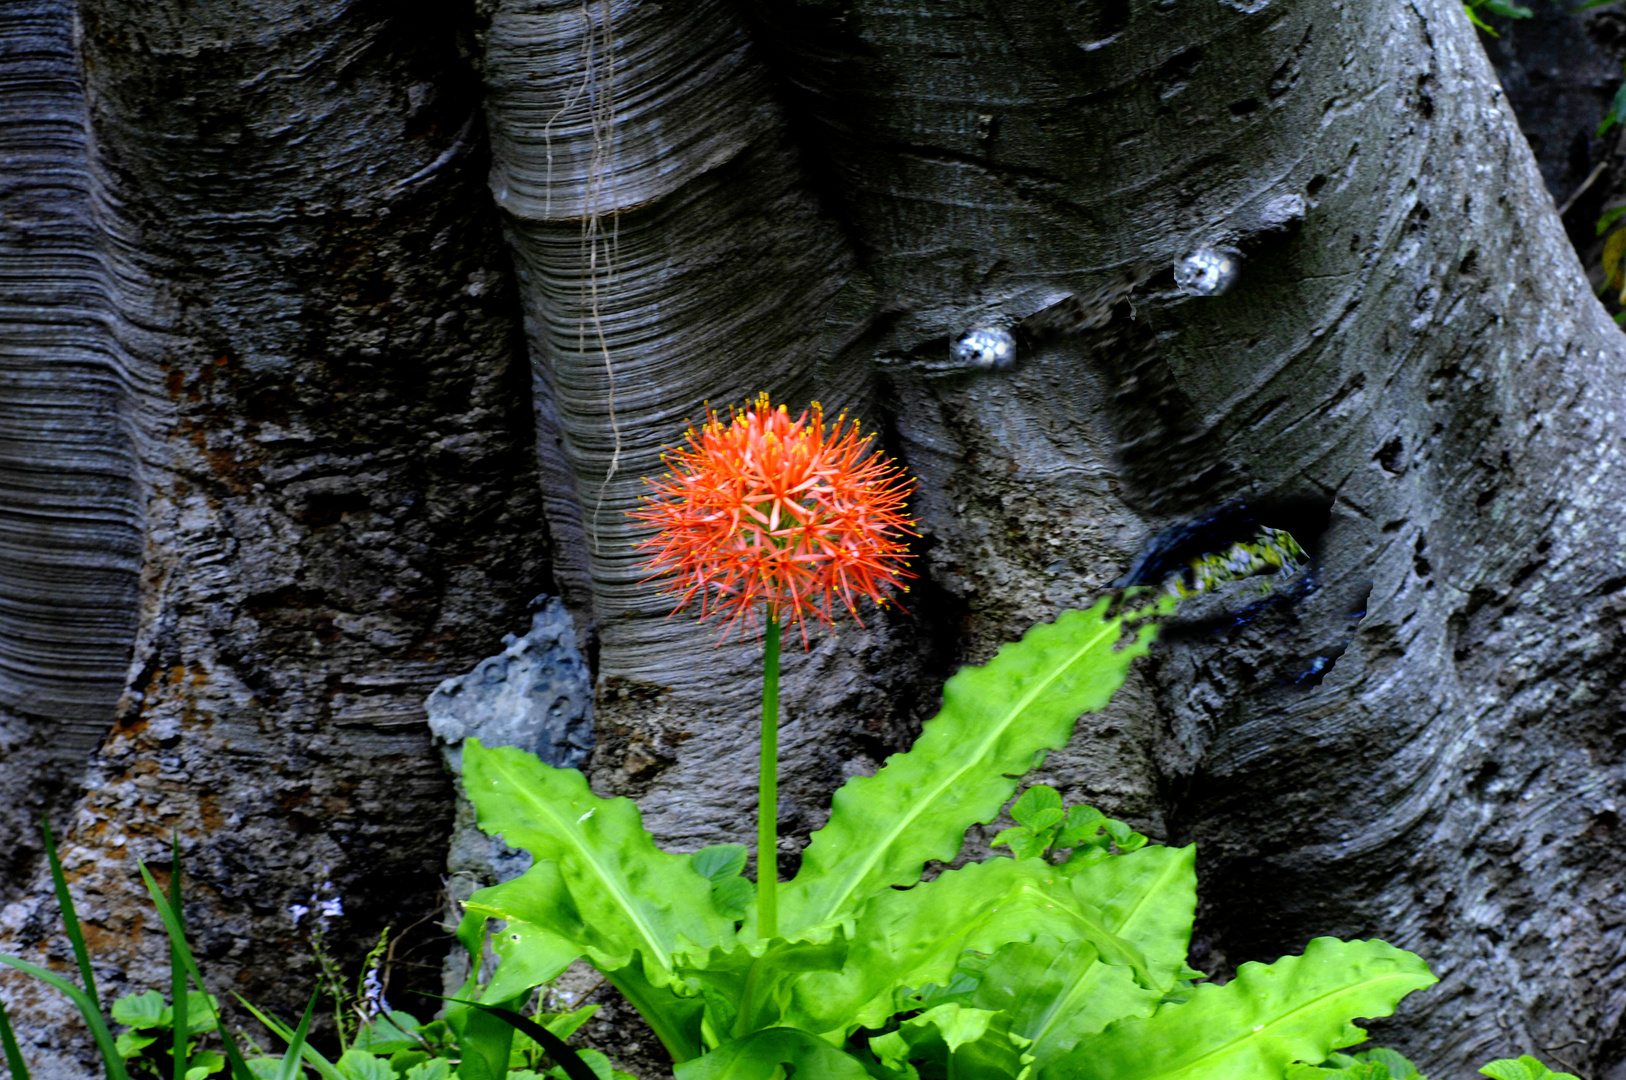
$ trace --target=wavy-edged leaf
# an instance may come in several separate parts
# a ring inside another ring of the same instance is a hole
[[[1152,976],[1153,989],[1168,991],[1185,971],[1196,904],[1195,846],[1178,847],[1148,846],[1081,868],[1070,877],[1078,894],[1099,909],[1104,927],[1136,947],[1144,957]]]
[[[487,748],[472,738],[464,744],[464,784],[484,830],[532,853],[536,865],[516,880],[477,892],[464,907],[498,917],[517,919],[573,942],[602,972],[624,968],[639,954],[652,984],[663,985],[671,979],[671,955],[690,942],[703,948],[733,940],[734,924],[714,908],[711,898],[712,883],[695,870],[691,856],[663,853],[643,826],[636,804],[626,798],[602,799],[592,793],[580,771],[550,767],[518,748]]]
[[[1082,939],[1064,943],[1052,938],[1040,938],[1033,942],[1014,942],[1001,947],[991,959],[970,1001],[975,1008],[997,1011],[1008,1018],[1010,1030],[1032,1043],[1030,1052],[1036,1069],[1043,1070],[1072,1049],[1080,1040],[1103,1030],[1109,1023],[1129,1017],[1152,1015],[1163,998],[1162,992],[1139,985],[1128,967],[1099,962],[1095,947]]]
[[[1120,1021],[1081,1042],[1048,1070],[1049,1075],[1079,1080],[1277,1080],[1291,1061],[1320,1062],[1333,1050],[1362,1041],[1366,1034],[1352,1023],[1355,1018],[1389,1016],[1401,998],[1436,981],[1420,957],[1377,940],[1345,942],[1331,938],[1313,939],[1302,956],[1286,957],[1271,965],[1246,963],[1226,986],[1197,985],[1186,1002],[1164,1005],[1150,1017]]]
[[[636,961],[623,968],[604,972],[606,978],[634,1007],[655,1033],[674,1061],[679,1063],[692,1059],[702,1052],[702,1015],[704,1003],[696,997],[678,995],[674,989],[675,984],[656,986],[644,975],[646,965]]]
[[[870,1080],[869,1073],[854,1057],[805,1032],[791,1028],[778,1027],[760,1030],[744,1038],[728,1043],[697,1059],[676,1065],[674,1072],[676,1080],[766,1080],[780,1074],[781,1067],[789,1066],[797,1076],[813,1080]]]
[[[708,1023],[718,1042],[742,1037],[754,1030],[786,1025],[793,990],[800,977],[809,972],[840,972],[849,951],[843,933],[839,932],[828,942],[791,941],[783,938],[744,941],[729,949],[717,946],[704,953],[678,956],[675,970],[708,988]]]
[[[897,1031],[872,1039],[869,1044],[883,1067],[908,1074],[915,1072],[910,1062],[919,1061],[929,1063],[933,1075],[944,1075],[961,1080],[1022,1080],[1029,1075],[1033,1057],[1027,1050],[1030,1041],[1011,1031],[1010,1018],[1004,1014],[950,1003],[938,1006],[901,1024]]]
[[[1003,945],[984,965],[968,1003],[979,1008],[1004,1011],[1012,1017],[1012,1030],[1032,1041],[1036,1067],[1042,1069],[1071,1049],[1081,1038],[1101,1031],[1107,1024],[1126,1017],[1151,1015],[1166,993],[1184,973],[1195,902],[1195,848],[1148,847],[1082,868],[1072,878],[1072,888],[1098,908],[1102,927],[1140,950],[1150,977],[1143,986],[1128,967],[1099,961],[1096,948],[1087,941],[1042,938]]]
[[[794,996],[796,1022],[810,1031],[845,1033],[860,1025],[879,1028],[891,1013],[897,989],[948,983],[965,951],[991,952],[1007,943],[1047,936],[1063,940],[1087,939],[1102,956],[1135,972],[1139,981],[1150,984],[1153,977],[1139,949],[1108,931],[1101,912],[1084,899],[1083,889],[1042,860],[998,859],[943,873],[937,880],[904,891],[888,890],[875,897],[858,914],[845,968],[837,974],[810,973],[798,982]]]
[[[1156,627],[1144,618],[1131,644],[1117,648],[1126,631],[1126,617],[1110,615],[1111,601],[1105,599],[1088,610],[1063,613],[1054,623],[1036,626],[1018,642],[1005,645],[986,666],[962,668],[944,687],[943,707],[908,752],[891,756],[875,776],[852,779],[836,793],[829,823],[813,835],[796,878],[781,888],[779,925],[783,934],[796,936],[853,915],[866,898],[890,887],[915,884],[927,860],[953,860],[968,826],[992,820],[1014,791],[1017,776],[1033,768],[1042,752],[1065,745],[1080,714],[1103,707],[1127,677],[1129,663],[1148,649]],[[1175,602],[1168,597],[1159,611]]]

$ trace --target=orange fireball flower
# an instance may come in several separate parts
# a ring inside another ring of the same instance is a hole
[[[736,623],[752,624],[759,606],[774,620],[787,616],[805,635],[807,614],[833,627],[836,600],[857,620],[856,601],[863,595],[884,606],[887,592],[912,575],[904,569],[913,522],[903,510],[913,482],[894,464],[869,450],[870,439],[842,414],[826,433],[822,411],[817,404],[794,420],[764,394],[725,425],[713,412],[699,432],[690,427],[687,446],[666,453],[667,475],[652,481],[643,507],[630,513],[637,522],[661,530],[638,546],[652,553],[649,564],[655,574],[676,574],[668,589],[680,610],[698,598],[701,619],[715,614],[725,619],[724,633]]]

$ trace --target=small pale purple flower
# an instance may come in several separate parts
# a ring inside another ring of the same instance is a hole
[[[297,927],[303,918],[309,913],[310,908],[304,905],[298,904],[294,904],[290,906],[289,911],[293,924]]]
[[[391,1010],[385,997],[379,970],[375,967],[366,972],[363,981],[363,1007],[369,1018],[374,1018]]]

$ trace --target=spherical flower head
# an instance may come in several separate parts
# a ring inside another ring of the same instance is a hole
[[[651,481],[642,507],[630,514],[639,523],[659,531],[638,545],[650,554],[651,576],[674,575],[666,587],[681,609],[698,602],[701,618],[719,616],[725,629],[754,627],[758,613],[797,624],[805,640],[808,615],[832,628],[839,607],[858,619],[857,603],[863,596],[883,606],[908,577],[906,536],[914,535],[904,507],[913,483],[902,469],[870,449],[871,439],[843,415],[826,431],[822,411],[817,404],[794,420],[764,394],[725,424],[713,412],[700,430],[689,429],[686,446],[666,453],[667,474]]]

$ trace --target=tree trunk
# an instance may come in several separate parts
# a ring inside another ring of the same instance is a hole
[[[9,407],[107,434],[86,453],[67,441],[7,469],[11,488],[46,473],[66,524],[46,520],[30,558],[101,570],[72,583],[90,615],[65,604],[20,610],[17,638],[77,647],[57,691],[23,716],[43,743],[87,775],[62,850],[109,989],[165,985],[167,961],[134,861],[163,861],[178,832],[201,961],[221,992],[238,987],[284,1012],[308,997],[315,967],[287,911],[329,882],[346,907],[346,955],[434,910],[452,815],[451,790],[423,722],[422,701],[438,682],[491,653],[549,579],[516,306],[484,184],[478,82],[457,48],[467,31],[437,5],[86,3],[73,16],[54,3],[7,25],[19,63],[34,62],[62,135],[43,128],[38,144],[68,160],[50,170],[11,158],[6,167],[56,200],[48,257],[56,325],[4,328],[32,352],[6,351],[33,379],[4,384]],[[9,982],[42,1077],[93,1075],[89,1061],[73,1056],[66,1005],[35,984]],[[57,912],[38,873],[3,917],[15,948],[52,936]],[[8,835],[34,835],[35,812],[19,798]],[[7,523],[40,519],[32,505],[7,501]],[[433,948],[419,985],[439,985]],[[40,589],[8,566],[7,587]],[[141,552],[139,608],[129,587]]]
[[[643,583],[624,512],[685,421],[756,394],[852,410],[919,476],[920,578],[901,608],[814,642],[786,663],[781,869],[788,872],[835,785],[906,743],[948,670],[1066,608],[1271,524],[1289,528],[1314,556],[1295,588],[1264,604],[1230,593],[1187,612],[1112,706],[1039,771],[1045,779],[1202,853],[1201,958],[1213,972],[1298,949],[1311,935],[1380,936],[1425,954],[1443,980],[1382,1033],[1437,1073],[1524,1051],[1592,1075],[1624,1059],[1618,908],[1622,550],[1619,425],[1626,344],[1590,291],[1494,75],[1455,0],[1134,0],[887,3],[492,0],[466,28],[434,7],[82,3],[81,92],[67,14],[4,25],[26,74],[3,108],[68,118],[4,175],[83,177],[37,198],[64,222],[43,251],[71,317],[8,316],[9,363],[30,374],[83,353],[84,383],[6,381],[7,403],[56,392],[87,436],[50,468],[33,441],[0,461],[7,492],[46,470],[77,512],[104,506],[95,534],[64,523],[16,546],[29,557],[100,567],[76,603],[107,641],[82,653],[85,741],[56,758],[72,766],[98,741],[67,851],[110,969],[155,986],[158,942],[140,936],[131,866],[181,828],[207,971],[285,1009],[308,990],[284,909],[329,873],[352,907],[354,939],[431,911],[452,803],[422,723],[422,696],[525,628],[525,601],[545,589],[566,597],[597,676],[595,786],[639,797],[655,835],[678,850],[750,836],[753,644],[714,644]],[[1240,261],[1240,280],[1222,296],[1182,292],[1170,267],[1204,248]],[[23,710],[30,659],[0,669],[18,740],[39,740],[71,707]],[[0,657],[76,618],[65,600],[0,624]],[[950,347],[978,327],[1014,333],[1016,363],[981,368]],[[15,943],[46,937],[50,906],[25,900],[3,914]],[[483,154],[471,52],[481,57],[493,199],[479,191]],[[110,677],[131,649],[135,658],[116,714]],[[513,364],[522,318],[534,379]],[[7,521],[52,520],[7,497]],[[57,1037],[36,1010],[35,1046]]]

